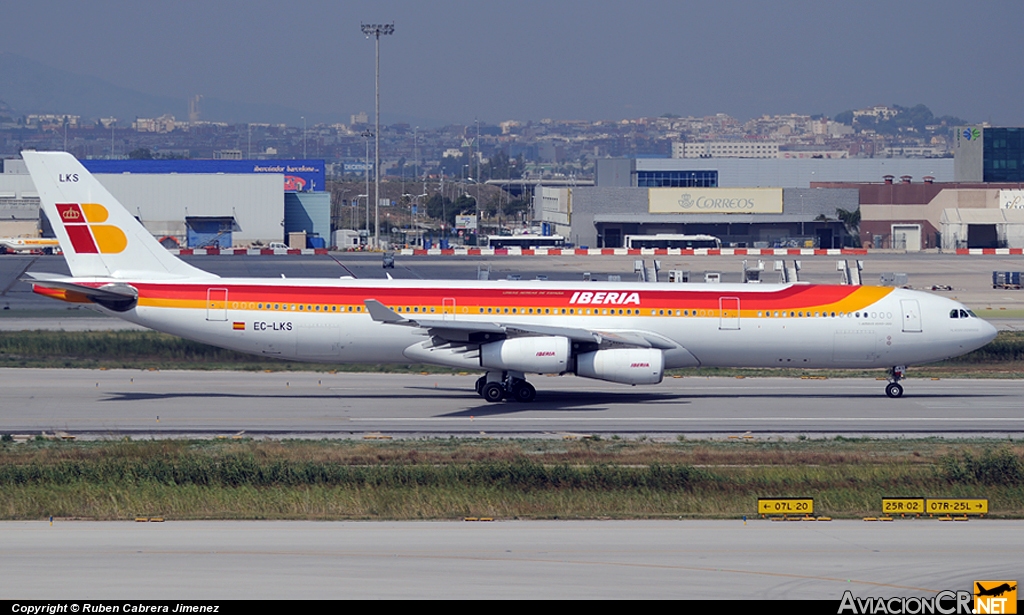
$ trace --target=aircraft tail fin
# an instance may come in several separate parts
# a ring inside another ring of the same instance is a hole
[[[70,154],[63,152],[42,152],[26,151],[22,154],[42,202],[43,210],[52,224],[73,277],[101,277],[162,279],[208,277],[218,277],[191,266],[168,252],[137,219],[133,216]]]

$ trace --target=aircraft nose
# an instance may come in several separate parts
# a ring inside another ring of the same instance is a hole
[[[981,342],[979,347],[993,340],[997,335],[998,331],[995,326],[988,322],[983,320],[983,325],[979,337]]]

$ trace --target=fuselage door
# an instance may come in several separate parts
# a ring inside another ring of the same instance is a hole
[[[740,329],[740,302],[738,297],[720,297],[720,330],[736,330]]]
[[[918,300],[901,299],[902,319],[902,332],[922,332],[921,314]]]
[[[209,288],[207,292],[207,298],[206,302],[207,310],[207,321],[227,321],[227,300],[228,290],[225,288]]]
[[[456,302],[454,298],[444,298],[442,301],[442,320],[454,320],[455,314]]]

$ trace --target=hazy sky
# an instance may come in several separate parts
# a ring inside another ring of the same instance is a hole
[[[4,3],[0,13],[4,25],[0,48],[70,72],[96,76],[119,86],[183,99],[194,93],[230,100],[274,103],[347,122],[349,114],[364,110],[373,115],[373,43],[360,33],[360,22],[395,22],[396,33],[381,40],[382,116],[424,123],[557,119],[614,119],[671,113],[697,116],[721,112],[745,119],[765,113],[824,113],[831,116],[846,109],[879,104],[927,104],[934,113],[1003,125],[1024,125],[1024,3],[1019,0],[776,0],[649,0],[578,2],[555,0],[345,0],[263,0],[91,1],[36,0]]]

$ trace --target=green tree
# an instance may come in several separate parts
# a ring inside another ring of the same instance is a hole
[[[848,234],[853,240],[855,248],[860,246],[860,237],[859,226],[861,219],[861,213],[859,208],[852,211],[848,211],[838,207],[836,211],[838,219],[843,223]]]
[[[521,178],[523,165],[521,159],[510,159],[506,152],[499,150],[494,153],[490,158],[487,164],[482,166],[481,174],[481,178],[485,179],[517,179]]]

